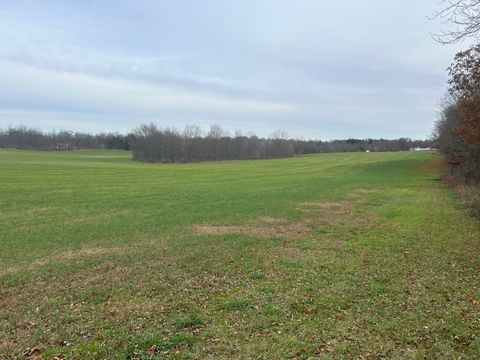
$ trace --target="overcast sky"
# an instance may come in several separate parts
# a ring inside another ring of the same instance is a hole
[[[103,131],[128,131],[145,122],[181,128],[186,124],[198,124],[204,128],[216,123],[229,130],[253,130],[262,137],[282,128],[292,137],[328,139],[355,137],[401,137],[424,138],[430,135],[439,101],[446,89],[446,69],[457,50],[468,47],[468,43],[446,46],[435,43],[429,33],[437,32],[446,25],[426,19],[439,7],[439,0],[361,0],[339,1],[307,0],[94,0],[28,1],[0,1],[0,127],[23,124],[46,130],[67,129],[92,132]]]

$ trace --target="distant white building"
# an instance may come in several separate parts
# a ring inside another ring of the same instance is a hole
[[[436,149],[429,147],[424,148],[420,147],[415,147],[417,148],[410,148],[410,151],[431,151],[436,150]]]

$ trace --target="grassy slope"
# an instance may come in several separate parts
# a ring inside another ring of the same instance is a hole
[[[457,205],[455,197],[439,182],[436,155],[429,153],[358,153],[316,155],[293,159],[162,165],[133,163],[126,152],[98,151],[51,153],[1,150],[0,163],[0,354],[40,353],[46,358],[62,355],[83,358],[171,356],[176,357],[248,357],[283,358],[379,356],[394,357],[480,357],[479,278],[480,224]],[[261,237],[246,233],[197,235],[194,224],[258,225],[262,216],[274,217],[294,227],[301,222],[308,229],[295,237]],[[303,202],[324,201],[305,208]]]

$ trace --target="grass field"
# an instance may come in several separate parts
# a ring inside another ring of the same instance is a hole
[[[287,159],[184,164],[143,164],[130,161],[130,153],[110,151],[40,152],[0,150],[0,357],[85,358],[274,358],[278,359],[335,358],[480,358],[480,222],[462,209],[453,193],[439,181],[441,164],[437,154],[415,152],[326,154]]]

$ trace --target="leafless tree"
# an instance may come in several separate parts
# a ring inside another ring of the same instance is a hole
[[[274,158],[287,157],[312,153],[331,152],[364,151],[402,151],[417,147],[432,147],[432,142],[428,140],[414,140],[403,138],[391,140],[379,139],[354,139],[326,141],[289,139],[287,134],[282,131],[275,131],[270,138],[261,138],[250,132],[244,135],[239,131],[234,132],[234,137],[217,125],[212,126],[208,132],[201,136],[202,131],[198,131],[198,127],[190,126],[188,131],[178,132],[172,129],[162,129],[151,123],[150,125],[143,125],[134,132],[135,136],[133,143],[133,156],[135,160],[154,162],[189,162],[223,160]]]
[[[0,129],[0,147],[7,148],[27,149],[38,150],[64,150],[87,149],[97,149],[101,148],[114,149],[123,149],[128,150],[130,147],[131,135],[126,136],[118,133],[102,133],[94,135],[87,133],[64,131],[45,133],[37,129],[30,128],[23,126],[11,127],[5,130]]]
[[[451,23],[455,25],[456,29],[451,31],[447,31],[437,34],[432,34],[433,38],[437,41],[443,44],[450,44],[458,42],[469,37],[478,37],[480,33],[480,0],[443,0],[444,7],[442,10],[436,11],[430,19],[435,19],[440,20],[445,23]]]
[[[109,133],[92,134],[67,131],[45,133],[38,130],[20,126],[8,128],[4,130],[0,129],[0,148],[11,148],[41,150],[60,150],[93,149],[105,148],[110,149],[132,149],[134,160],[153,162],[189,162],[242,159],[277,158],[306,154],[327,152],[370,151],[400,151],[415,147],[431,147],[431,141],[402,138],[393,140],[377,139],[355,139],[326,141],[291,139],[284,131],[275,131],[270,138],[257,137],[253,132],[243,133],[239,131],[235,131],[233,136],[217,125],[211,127],[208,132],[204,132],[198,125],[188,125],[182,132],[172,128],[161,128],[152,123],[142,125],[129,134]]]

